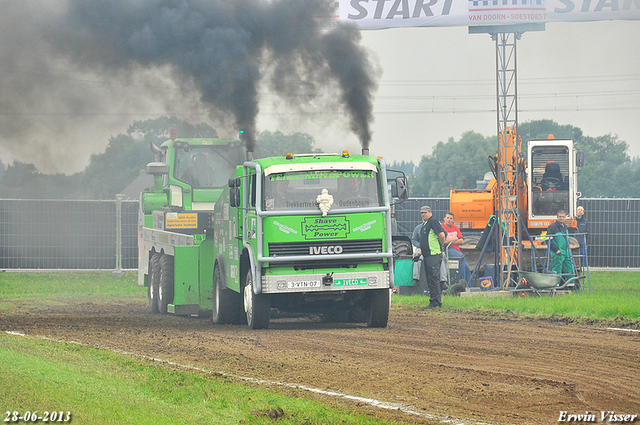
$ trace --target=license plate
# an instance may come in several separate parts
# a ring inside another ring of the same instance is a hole
[[[356,286],[367,285],[367,278],[353,278],[351,279],[335,279],[334,282],[334,286]]]
[[[310,288],[313,288],[320,287],[320,282],[321,281],[318,280],[314,281],[291,281],[287,282],[287,285],[288,289]]]

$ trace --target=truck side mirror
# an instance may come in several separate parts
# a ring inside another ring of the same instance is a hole
[[[392,196],[396,197],[402,201],[408,200],[408,185],[406,176],[400,176],[395,179],[395,185],[392,186]]]
[[[585,157],[583,152],[578,151],[577,153],[576,151],[576,166],[578,167],[582,167],[584,164]]]
[[[233,178],[228,180],[228,185],[230,189],[230,194],[229,201],[231,207],[239,207],[241,203],[240,191],[239,187],[241,182],[241,178]]]
[[[231,207],[239,207],[240,205],[240,189],[237,187],[231,187],[230,190],[230,197],[229,202]]]

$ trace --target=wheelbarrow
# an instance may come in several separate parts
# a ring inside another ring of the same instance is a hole
[[[554,297],[556,290],[561,290],[571,285],[579,285],[579,281],[585,278],[585,276],[576,276],[567,280],[562,284],[560,284],[562,276],[557,274],[549,274],[525,271],[519,271],[520,276],[525,279],[530,286],[529,290],[539,295],[539,291],[551,291],[550,296]],[[516,292],[522,292],[526,290],[520,283],[516,288]]]
[[[558,287],[562,276],[555,274],[546,274],[534,272],[523,271],[519,271],[519,274],[526,279],[527,282],[534,288],[540,290],[546,290]]]

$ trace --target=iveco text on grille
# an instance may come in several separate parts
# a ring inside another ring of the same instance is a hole
[[[309,249],[309,254],[311,255],[326,254],[341,254],[343,251],[343,247],[339,245],[334,245],[336,246],[310,246]]]

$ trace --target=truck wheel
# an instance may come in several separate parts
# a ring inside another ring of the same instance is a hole
[[[152,313],[159,313],[158,306],[159,277],[160,274],[159,269],[159,261],[162,254],[156,253],[152,255],[152,256],[149,262],[148,285],[148,292],[147,294],[148,298],[149,308]]]
[[[222,283],[223,275],[220,267],[216,264],[213,277],[212,312],[212,321],[216,324],[239,324],[242,320],[242,299],[241,295],[230,289],[222,287]]]
[[[164,253],[160,259],[159,264],[160,266],[158,290],[158,309],[160,313],[165,314],[167,313],[167,306],[173,302],[174,288],[174,276],[173,257]]]
[[[270,299],[263,294],[257,295],[253,293],[252,286],[252,276],[250,272],[248,272],[245,280],[245,284],[243,289],[244,299],[244,308],[246,315],[248,326],[252,329],[266,329],[269,324],[271,312]]]
[[[367,327],[386,327],[388,323],[389,312],[390,308],[390,289],[379,289],[370,291],[370,307],[367,319]]]

